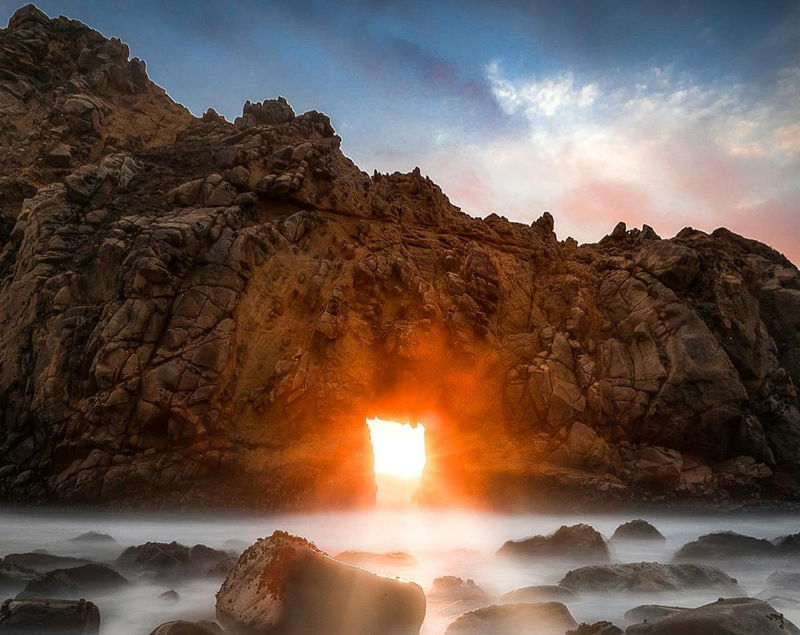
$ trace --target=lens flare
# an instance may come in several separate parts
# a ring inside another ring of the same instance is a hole
[[[419,424],[413,427],[407,424],[373,418],[366,421],[369,427],[374,456],[374,470],[376,475],[385,475],[409,479],[419,479],[426,464],[425,441],[425,430],[423,425]]]

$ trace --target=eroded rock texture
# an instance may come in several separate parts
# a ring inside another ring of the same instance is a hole
[[[0,36],[0,489],[2,500],[246,505],[277,508],[370,503],[374,489],[366,415],[409,418],[426,424],[429,459],[421,500],[431,503],[463,500],[521,507],[547,500],[576,502],[687,497],[797,498],[800,454],[800,279],[797,268],[770,248],[721,229],[710,235],[689,228],[664,241],[650,229],[617,228],[596,246],[557,240],[549,213],[528,227],[493,214],[481,221],[461,213],[421,172],[366,175],[344,156],[328,117],[314,111],[297,116],[283,99],[248,104],[233,124],[211,111],[196,119],[148,80],[143,61],[128,58],[127,46],[66,18],[51,19],[29,5],[16,13]]]

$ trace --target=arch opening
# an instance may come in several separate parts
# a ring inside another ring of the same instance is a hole
[[[375,482],[377,490],[376,505],[393,507],[414,505],[417,501],[417,495],[427,460],[425,436],[425,427],[420,423],[403,423],[375,418],[367,418],[366,422],[369,428],[372,448]]]

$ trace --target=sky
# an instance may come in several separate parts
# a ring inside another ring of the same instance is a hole
[[[665,238],[688,225],[708,232],[721,226],[768,243],[798,263],[800,253],[800,0],[595,1],[591,0],[529,1],[368,0],[348,2],[296,0],[290,2],[149,0],[88,2],[40,0],[37,4],[51,16],[64,14],[129,43],[132,55],[146,59],[149,76],[198,116],[211,106],[232,121],[245,102],[284,95],[297,112],[314,109],[327,113],[343,139],[342,148],[365,172],[409,171],[417,166],[439,184],[452,201],[476,217],[494,213],[529,224],[545,211],[552,213],[559,238],[573,237],[582,242],[596,242],[622,220],[632,227],[647,223]],[[0,0],[0,20],[21,3]]]

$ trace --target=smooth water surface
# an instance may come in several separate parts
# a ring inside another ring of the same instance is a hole
[[[493,555],[506,540],[550,533],[563,524],[589,523],[608,538],[619,524],[639,516],[651,522],[668,538],[666,542],[611,543],[612,557],[616,562],[668,561],[681,545],[707,532],[729,530],[770,539],[800,531],[800,514],[737,514],[689,515],[676,513],[549,515],[508,515],[462,511],[388,510],[295,515],[249,516],[218,512],[206,514],[85,512],[8,509],[0,509],[0,549],[3,554],[44,549],[53,554],[89,557],[100,562],[111,562],[125,547],[151,541],[178,541],[190,546],[198,543],[229,550],[236,540],[250,543],[279,529],[307,538],[332,556],[344,550],[381,551],[408,551],[417,561],[416,566],[375,571],[415,581],[427,590],[436,576],[454,575],[473,579],[487,591],[498,594],[520,587],[537,584],[556,584],[568,570],[581,564],[574,561],[544,560],[511,560]],[[196,579],[172,584],[138,580],[124,592],[88,597],[101,608],[102,635],[147,635],[157,624],[174,619],[214,619],[214,595],[221,582],[217,579]],[[624,628],[623,612],[642,603],[657,603],[694,607],[717,599],[717,593],[693,593],[674,595],[585,595],[567,605],[576,620],[590,622],[607,619]],[[791,563],[754,559],[742,559],[720,565],[754,597],[763,590],[765,578],[776,569],[800,570],[800,560]],[[439,635],[456,616],[448,607],[429,602],[423,634]],[[97,546],[67,542],[71,538],[91,530],[111,534],[119,545]],[[172,587],[183,597],[175,604],[166,604],[156,596]],[[779,608],[794,623],[800,624],[800,603]]]

